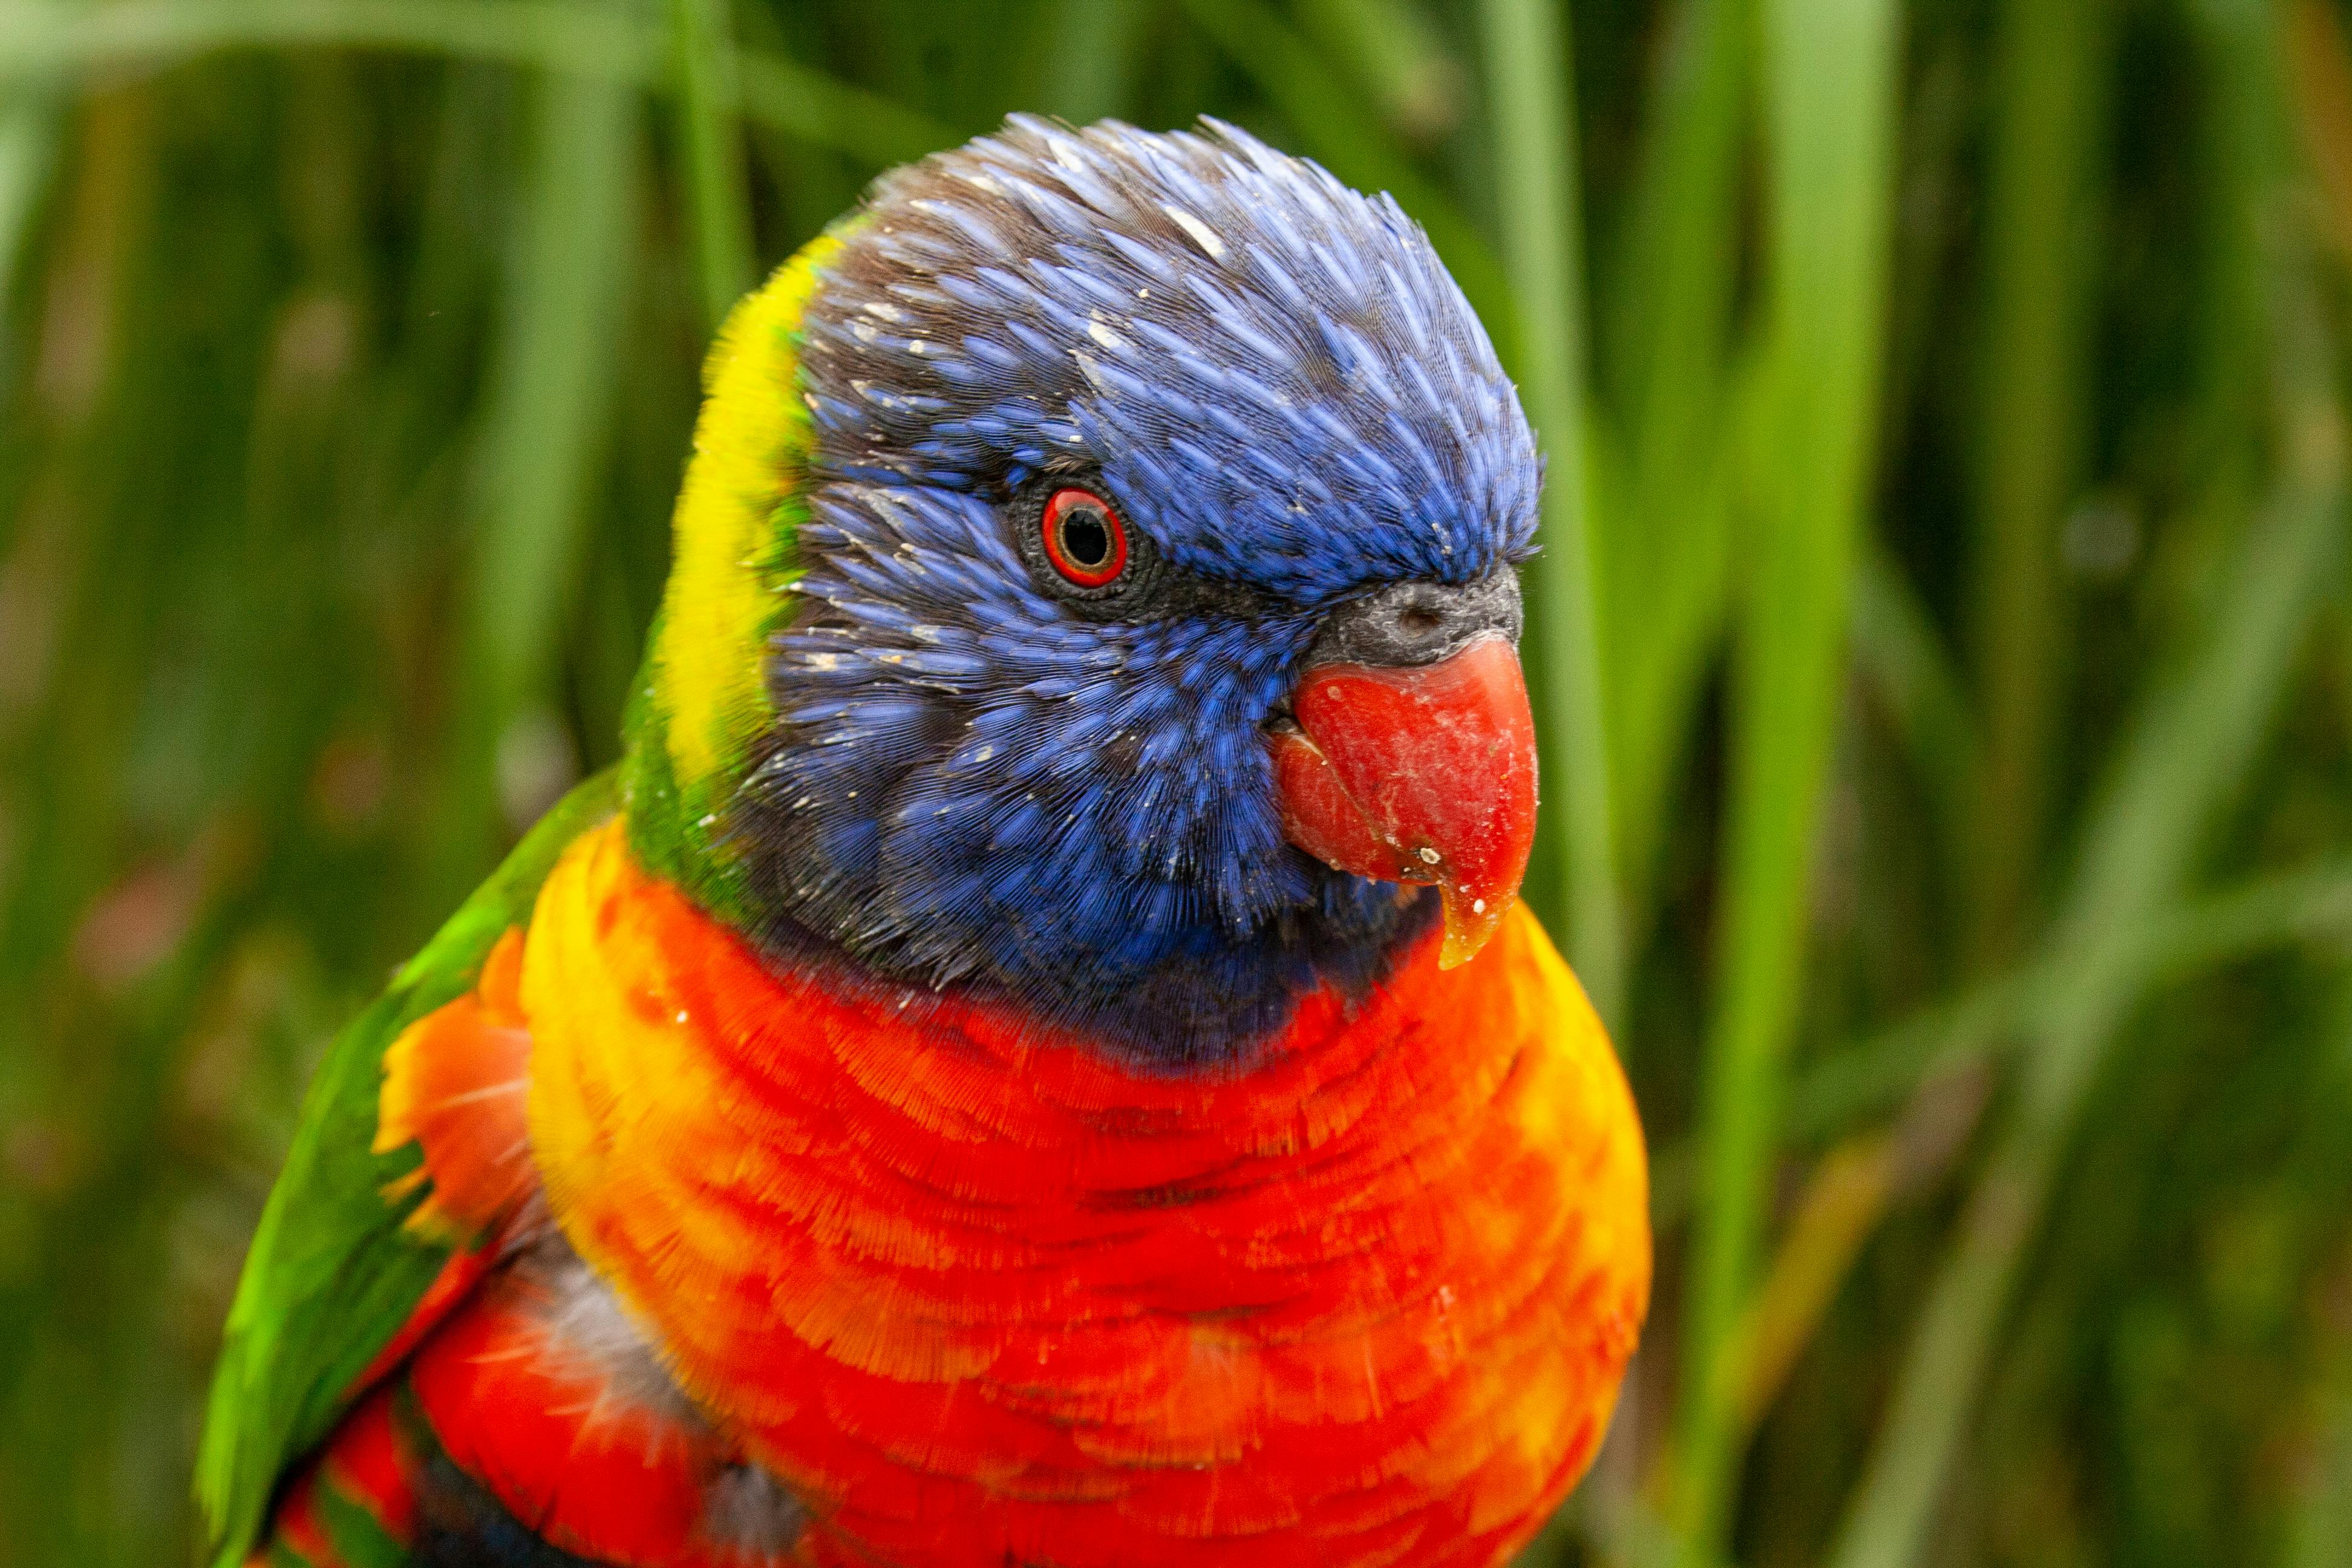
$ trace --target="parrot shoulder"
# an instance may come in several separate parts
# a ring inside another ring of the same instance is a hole
[[[313,1081],[286,1164],[268,1204],[239,1283],[209,1402],[195,1483],[219,1568],[237,1563],[252,1547],[286,1472],[327,1436],[353,1404],[477,1283],[497,1256],[502,1233],[536,1192],[522,1131],[530,1039],[514,1004],[523,928],[547,872],[572,840],[616,814],[619,790],[610,771],[581,784],[552,809],[369,1007],[335,1038]]]

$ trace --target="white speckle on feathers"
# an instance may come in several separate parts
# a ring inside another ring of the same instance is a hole
[[[1171,204],[1162,204],[1161,211],[1181,228],[1213,260],[1223,260],[1227,248],[1221,238],[1197,216]]]

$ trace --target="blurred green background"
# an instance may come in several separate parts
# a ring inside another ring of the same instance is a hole
[[[617,708],[654,601],[712,310],[851,202],[874,172],[1028,110],[1171,127],[1212,111],[1398,197],[1423,221],[1496,335],[1551,454],[1528,652],[1547,734],[1547,836],[1531,889],[1615,1025],[1656,1152],[1657,1306],[1609,1451],[1535,1560],[1553,1563],[2321,1564],[2352,1560],[2352,643],[2345,531],[2352,79],[2345,16],[2328,0],[1045,0],[947,5],[914,0],[0,0],[0,1568],[186,1562],[198,1398],[242,1252],[322,1044],[562,784],[614,755]]]

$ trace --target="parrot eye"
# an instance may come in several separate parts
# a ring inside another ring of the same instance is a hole
[[[1113,506],[1091,490],[1072,487],[1056,489],[1048,498],[1040,515],[1041,543],[1047,561],[1062,577],[1076,586],[1090,589],[1105,587],[1118,578],[1127,567],[1129,552],[1126,527]]]
[[[1295,606],[1242,583],[1200,576],[1168,563],[1148,528],[1129,526],[1104,480],[1091,470],[1035,475],[1004,499],[1008,539],[1038,591],[1079,620],[1129,622],[1178,616],[1249,618],[1297,611]]]

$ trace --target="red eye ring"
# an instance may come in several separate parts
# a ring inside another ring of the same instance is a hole
[[[1102,497],[1089,490],[1074,487],[1057,489],[1047,500],[1041,514],[1041,542],[1048,561],[1062,577],[1079,588],[1102,588],[1118,578],[1127,566],[1129,552],[1124,523],[1116,510]]]

